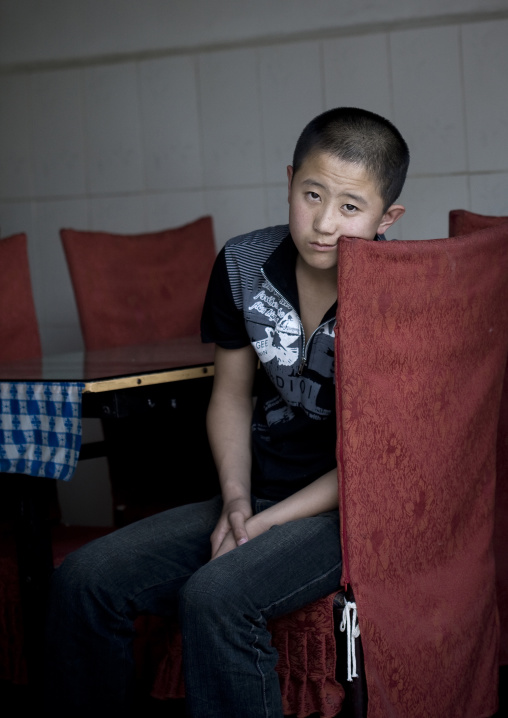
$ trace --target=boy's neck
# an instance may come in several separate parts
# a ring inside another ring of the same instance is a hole
[[[304,329],[306,337],[310,337],[315,330],[323,320],[329,309],[333,306],[337,299],[336,267],[324,270],[315,269],[308,266],[298,255],[296,265],[296,277],[300,309],[300,316]]]
[[[322,288],[323,293],[328,293],[330,289],[336,293],[337,281],[337,267],[336,265],[328,269],[320,269],[309,266],[301,257],[300,255],[297,255],[296,266],[296,270],[297,282],[299,278],[306,283],[312,284]]]

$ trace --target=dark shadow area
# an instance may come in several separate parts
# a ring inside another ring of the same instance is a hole
[[[16,686],[12,684],[0,681],[0,704],[2,708],[2,718],[17,718],[26,711],[34,711],[35,715],[41,716],[41,701],[40,696],[31,697],[28,688],[24,686]],[[175,700],[161,701],[145,696],[137,699],[134,715],[140,718],[185,718],[185,709],[184,700]],[[500,671],[499,710],[493,718],[504,718],[508,713],[508,666],[501,666]],[[318,714],[313,714],[307,718],[319,718]],[[338,715],[342,718],[346,715],[342,712]],[[294,718],[292,715],[285,718]]]

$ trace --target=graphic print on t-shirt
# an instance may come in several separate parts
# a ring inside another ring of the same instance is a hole
[[[329,416],[330,410],[318,406],[318,395],[324,378],[328,379],[333,376],[333,337],[332,326],[322,326],[308,357],[307,371],[300,376],[300,367],[304,353],[304,342],[302,325],[296,312],[291,306],[268,281],[264,281],[260,289],[253,297],[253,302],[246,309],[246,322],[251,338],[252,345],[267,373],[278,390],[280,398],[265,407],[267,421],[268,425],[289,421],[294,417],[290,407],[301,407],[312,418],[323,419]],[[312,377],[313,373],[318,374],[315,381]]]

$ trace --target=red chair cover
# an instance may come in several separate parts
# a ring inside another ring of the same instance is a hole
[[[0,239],[0,361],[8,362],[20,359],[38,358],[41,354],[41,346],[35,309],[33,299],[27,249],[27,237],[23,232],[9,237]]]
[[[284,711],[284,715],[295,714],[299,718],[303,718],[317,712],[323,718],[335,716],[340,711],[344,697],[344,689],[335,679],[335,675],[337,659],[333,619],[333,606],[334,594],[314,602],[299,610],[271,622],[272,640],[278,651],[279,661],[276,668],[279,675]],[[345,661],[346,655],[338,657]]]
[[[184,226],[159,232],[137,235],[125,235],[64,229],[60,231],[74,289],[86,349],[94,349],[146,343],[177,337],[199,334],[201,312],[210,273],[215,257],[215,250],[212,219],[206,216]]]
[[[500,402],[508,350],[508,228],[501,226],[458,238],[422,241],[376,243],[342,237],[339,244],[338,313],[336,364],[339,439],[338,445],[345,581],[352,584],[358,609],[369,698],[368,718],[445,716],[467,718],[493,715],[497,706],[499,624],[496,604],[493,535],[496,449]]]
[[[498,433],[497,454],[496,506],[495,517],[494,548],[496,567],[496,583],[498,606],[500,617],[500,647],[499,660],[501,665],[508,665],[508,364],[503,389]],[[470,233],[476,230],[500,225],[505,223],[508,228],[508,217],[480,215],[464,210],[452,210],[449,214],[449,236],[456,236]]]

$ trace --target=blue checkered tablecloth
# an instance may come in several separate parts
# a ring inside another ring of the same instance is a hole
[[[0,472],[19,473],[64,480],[70,480],[75,470],[81,446],[81,401],[84,384],[76,382],[0,382]]]

